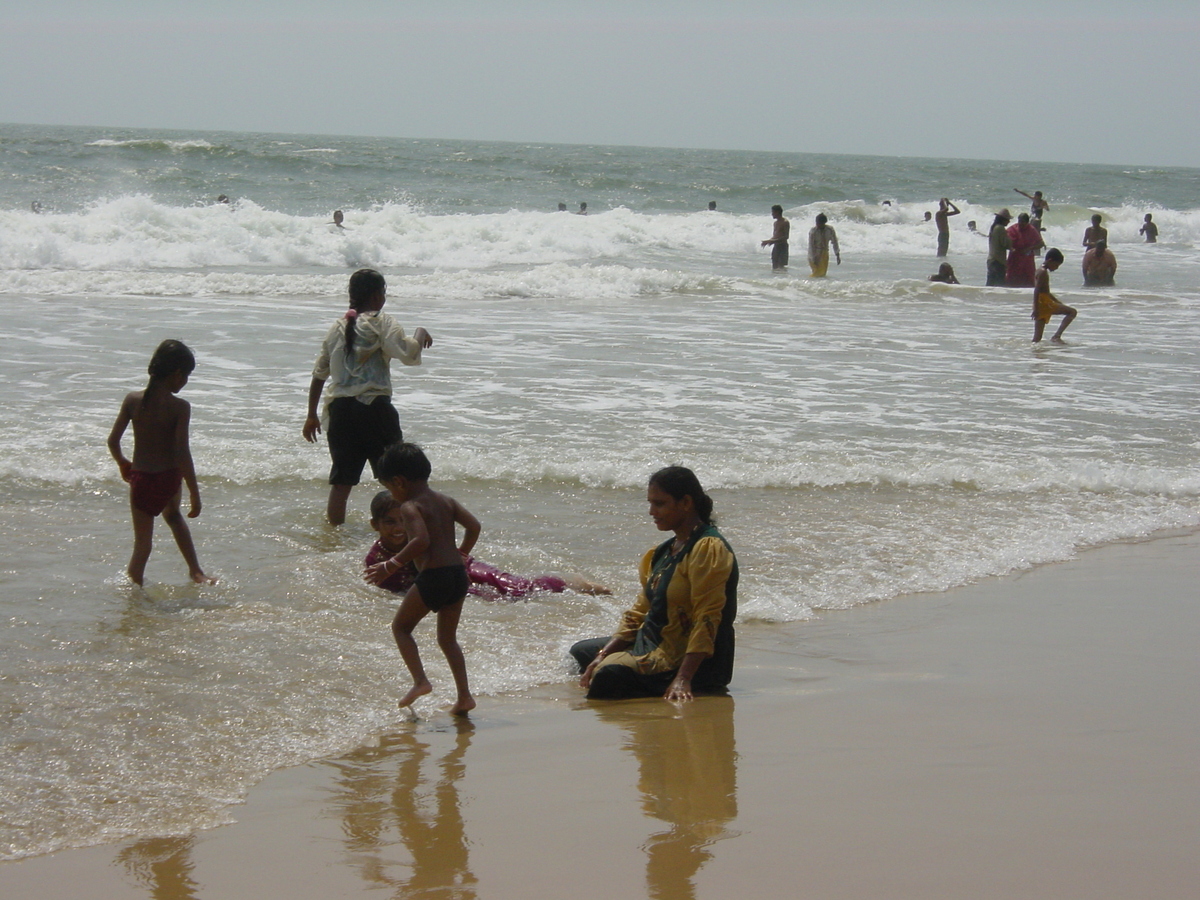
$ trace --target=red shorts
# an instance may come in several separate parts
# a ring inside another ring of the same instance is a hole
[[[148,472],[133,470],[130,475],[131,501],[134,507],[150,516],[156,516],[160,514],[171,499],[179,492],[182,481],[182,472],[177,468],[155,472]]]

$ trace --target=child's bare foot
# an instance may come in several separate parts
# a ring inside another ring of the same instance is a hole
[[[475,699],[469,694],[460,698],[450,709],[451,714],[457,716],[464,716],[477,706]]]
[[[403,698],[399,701],[398,706],[401,708],[405,708],[411,705],[414,701],[420,697],[430,693],[432,689],[430,682],[425,682],[420,684],[415,684]]]
[[[215,585],[217,582],[217,578],[208,576],[200,570],[196,570],[190,574],[191,579],[194,583],[201,584]]]

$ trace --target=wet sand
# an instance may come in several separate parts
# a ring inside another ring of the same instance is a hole
[[[233,811],[237,824],[185,837],[118,843],[0,865],[0,896],[18,898],[231,898],[451,897],[458,898],[622,897],[853,898],[857,900],[1190,897],[1200,889],[1200,724],[1195,698],[1200,676],[1200,534],[1099,548],[1073,561],[940,594],[908,597],[787,626],[742,624],[734,691],[678,708],[657,700],[588,704],[571,685],[552,685],[515,697],[486,697],[468,722],[426,708],[423,719],[354,753],[273,774]]]

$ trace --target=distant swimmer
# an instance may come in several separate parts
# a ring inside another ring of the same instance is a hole
[[[708,207],[707,207],[709,211],[717,211],[717,204],[715,200],[713,200],[708,202]]]
[[[938,235],[937,242],[937,257],[943,257],[947,256],[950,235],[948,221],[948,217],[960,214],[960,210],[947,198],[942,198],[939,202],[939,209],[935,217]]]
[[[587,202],[581,202],[579,209],[577,212],[578,215],[588,215],[587,206]]]
[[[43,211],[43,206],[41,202],[37,200],[31,201],[31,209],[33,213],[37,214],[41,214]],[[1147,219],[1149,218],[1147,215]]]
[[[933,214],[928,210],[924,212],[924,217],[922,221],[927,222],[931,221]]]
[[[967,228],[970,233],[982,237],[988,237],[983,233],[977,230],[977,223],[974,219],[967,222]]]
[[[565,202],[559,202],[557,205],[557,210],[561,212],[567,212],[567,206]]]
[[[1091,218],[1091,226],[1086,229],[1083,239],[1082,245],[1087,248],[1091,248],[1101,241],[1107,241],[1107,229],[1101,226],[1102,216],[1099,214],[1094,214]]]
[[[226,194],[222,194],[217,197],[216,202],[220,204],[225,204],[227,205],[231,203],[230,199]]]
[[[929,281],[956,285],[960,283],[956,277],[952,266],[948,263],[942,263],[937,273],[928,277]]]
[[[808,260],[813,277],[824,277],[827,272],[829,257],[829,249],[831,244],[839,266],[840,264],[840,250],[835,230],[827,224],[828,220],[826,214],[822,213],[816,216],[814,228],[810,229],[808,237]]]
[[[1012,218],[1008,209],[1004,208],[997,213],[989,230],[988,238],[989,246],[986,267],[986,286],[1005,286],[1007,258],[1012,243],[1006,230]]]
[[[1082,270],[1085,286],[1113,286],[1117,264],[1115,257],[1111,251],[1107,249],[1107,241],[1101,240],[1085,253],[1082,262]]]
[[[1152,220],[1152,214],[1148,213],[1144,216],[1144,225],[1139,229],[1139,233],[1145,235],[1145,243],[1157,243],[1158,227]]]
[[[789,258],[790,221],[783,216],[783,207],[777,204],[772,206],[771,211],[774,222],[772,238],[761,241],[761,247],[772,246],[772,270],[777,271],[787,270]]]
[[[1044,230],[1042,227],[1042,220],[1043,212],[1050,207],[1049,203],[1044,199],[1042,191],[1036,191],[1031,195],[1026,192],[1019,189],[1013,190],[1031,200],[1030,216],[1032,225],[1040,230]]]
[[[1057,270],[1065,260],[1062,253],[1058,248],[1051,248],[1045,255],[1043,267],[1037,271],[1035,280],[1032,318],[1034,319],[1034,328],[1033,343],[1041,342],[1045,326],[1054,315],[1063,315],[1064,319],[1051,339],[1055,343],[1062,343],[1061,336],[1077,315],[1077,310],[1062,303],[1049,291],[1049,273]]]
[[[332,224],[340,229],[344,229],[343,221],[344,217],[343,211],[339,209],[333,212],[333,217]]]

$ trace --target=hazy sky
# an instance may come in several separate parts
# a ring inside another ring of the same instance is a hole
[[[713,2],[709,0],[495,0],[6,0],[0,16],[0,122],[413,137],[1200,166],[1200,5],[1192,0],[953,0]]]

